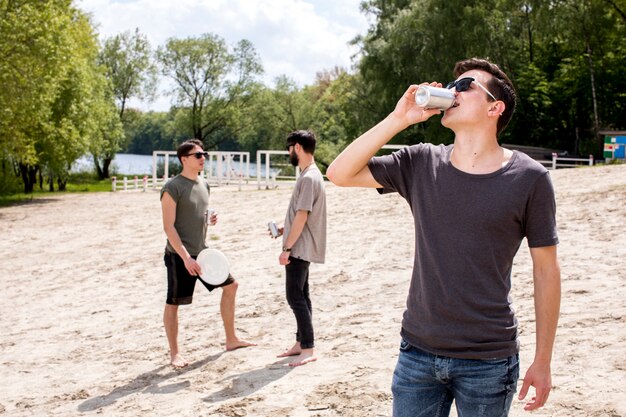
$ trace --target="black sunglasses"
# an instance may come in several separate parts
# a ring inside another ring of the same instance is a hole
[[[286,150],[289,151],[290,147],[295,146],[295,144],[287,144],[286,146]]]
[[[494,95],[487,90],[479,81],[472,77],[467,77],[451,82],[446,85],[446,89],[455,88],[457,92],[463,92],[469,89],[472,82],[476,83],[480,88],[486,92],[489,96],[491,98],[496,102],[497,100]]]
[[[201,159],[203,156],[205,159],[209,156],[208,152],[203,152],[197,151],[199,152],[191,153],[183,156],[195,156],[196,159]]]

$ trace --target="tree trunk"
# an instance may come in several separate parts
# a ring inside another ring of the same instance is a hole
[[[60,178],[57,179],[58,190],[61,191],[66,191],[67,180],[63,180]]]
[[[54,192],[54,180],[53,176],[50,176],[48,181],[49,185],[49,190],[50,192]]]
[[[532,36],[532,32],[530,16],[530,11],[531,9],[527,6],[524,7],[525,18],[527,25],[527,29],[529,48],[529,59],[531,63],[534,61],[533,40]]]
[[[594,116],[594,135],[596,140],[600,145],[600,149],[603,149],[603,144],[602,139],[599,134],[599,128],[600,124],[599,120],[595,81],[593,60],[592,59],[592,51],[589,44],[588,40],[586,40],[587,57],[589,66],[592,97],[593,108]]]
[[[109,169],[112,161],[112,158],[108,157],[105,157],[103,160],[102,172],[103,176],[101,179],[105,179],[110,177]]]
[[[96,155],[92,155],[98,178],[101,180],[106,178],[102,169],[100,166],[98,158],[97,159]]]
[[[19,167],[21,176],[24,184],[24,192],[28,194],[33,192],[37,177],[38,167],[34,166],[26,165],[22,163],[19,163]]]

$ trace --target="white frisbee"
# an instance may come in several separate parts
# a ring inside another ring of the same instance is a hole
[[[196,260],[202,269],[202,272],[200,276],[202,280],[211,285],[220,285],[229,277],[229,264],[225,255],[219,250],[207,248],[201,251],[198,255]]]

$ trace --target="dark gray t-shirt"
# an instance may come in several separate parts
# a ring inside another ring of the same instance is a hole
[[[402,336],[412,345],[434,354],[471,359],[487,359],[508,357],[518,352],[517,324],[510,298],[512,262],[525,236],[530,247],[552,246],[558,243],[555,215],[555,197],[548,170],[525,154],[515,151],[507,165],[498,171],[483,175],[468,174],[455,168],[449,161],[453,146],[420,144],[404,148],[390,155],[372,158],[368,165],[373,177],[384,187],[383,192],[397,192],[407,200],[414,216],[415,238],[415,255],[413,272],[402,325]]]
[[[206,236],[207,226],[206,211],[208,207],[210,189],[208,184],[203,178],[199,177],[194,181],[187,178],[182,175],[179,175],[169,180],[162,188],[160,196],[162,197],[164,192],[168,193],[176,203],[176,211],[175,228],[180,237],[183,244],[191,256],[197,256],[201,251],[207,247],[205,240]],[[166,244],[166,250],[175,253],[175,251],[168,240]]]

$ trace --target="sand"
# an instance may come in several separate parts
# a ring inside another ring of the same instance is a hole
[[[191,365],[181,371],[170,368],[162,320],[166,283],[162,255],[165,242],[157,191],[54,195],[25,204],[0,208],[0,275],[3,285],[0,309],[0,416],[69,416],[92,415],[121,416],[389,416],[391,408],[390,380],[397,355],[400,323],[411,273],[414,229],[407,204],[397,195],[378,196],[375,191],[327,186],[329,220],[327,264],[310,267],[318,361],[295,369],[284,365],[289,361],[274,356],[293,344],[295,323],[284,296],[284,271],[277,261],[281,243],[267,237],[266,224],[271,219],[282,221],[292,188],[287,183],[274,190],[256,190],[256,186],[212,188],[211,206],[219,212],[219,224],[209,230],[210,244],[228,254],[233,273],[240,282],[236,325],[240,336],[256,342],[259,346],[225,353],[219,306],[221,290],[210,293],[198,286],[192,306],[181,307],[180,343]],[[626,165],[552,171],[557,197],[563,289],[562,311],[553,361],[553,390],[548,404],[532,416],[626,416]],[[534,354],[534,322],[531,267],[527,245],[523,242],[513,270],[513,296],[520,323],[522,377]],[[522,402],[515,400],[510,416],[526,416]]]

